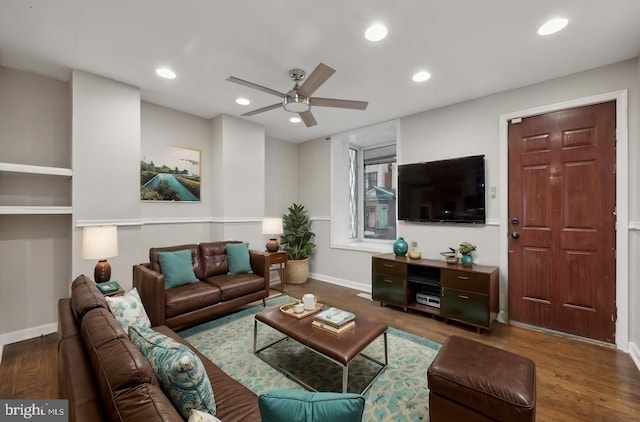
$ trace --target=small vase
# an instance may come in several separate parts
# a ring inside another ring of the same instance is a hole
[[[472,266],[473,264],[473,256],[470,254],[464,254],[466,255],[462,255],[462,265],[465,266]]]
[[[393,246],[393,250],[396,256],[404,256],[406,255],[408,250],[408,246],[407,242],[402,238],[404,237],[400,237],[394,242]]]

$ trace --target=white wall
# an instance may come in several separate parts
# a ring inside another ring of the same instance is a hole
[[[298,146],[293,143],[284,141],[267,136],[265,146],[265,200],[264,215],[268,217],[280,217],[287,212],[287,208],[298,199]],[[265,236],[265,243],[267,239]]]
[[[263,238],[261,232],[261,220],[264,215],[265,193],[265,133],[263,127],[231,116],[222,115],[215,118],[212,123],[212,134],[213,150],[212,165],[216,168],[213,182],[217,187],[218,194],[214,198],[217,219],[223,221],[215,229],[219,240],[242,240],[249,243],[250,248],[263,249]]]
[[[83,273],[93,278],[93,272],[96,262],[82,259],[82,225],[96,223],[140,223],[139,189],[141,120],[140,115],[140,89],[119,82],[80,71],[74,70],[71,79],[72,135],[73,191],[73,218],[75,226],[73,235],[72,266],[73,277]],[[119,243],[122,247],[118,256],[109,259],[112,269],[112,279],[122,281],[124,286],[130,286],[130,270],[127,266],[127,247],[135,248],[138,242],[133,239],[124,239],[119,235]]]

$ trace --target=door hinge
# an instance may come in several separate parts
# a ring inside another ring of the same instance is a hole
[[[611,317],[612,322],[616,323],[617,321],[617,305],[614,309],[614,312]]]
[[[522,118],[513,118],[515,119],[511,119],[511,124],[517,124],[522,122]]]

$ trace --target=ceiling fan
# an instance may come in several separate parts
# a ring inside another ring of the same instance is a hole
[[[281,107],[290,112],[298,113],[301,118],[307,127],[315,126],[317,123],[311,111],[312,106],[341,108],[363,110],[367,108],[369,102],[326,98],[312,97],[310,96],[330,77],[335,73],[334,69],[322,63],[321,62],[305,80],[305,71],[300,69],[293,69],[289,71],[289,76],[295,83],[294,87],[286,93],[281,92],[231,76],[225,79],[226,80],[271,94],[276,96],[281,97],[281,101],[275,104],[261,108],[242,114],[242,116],[251,116]]]

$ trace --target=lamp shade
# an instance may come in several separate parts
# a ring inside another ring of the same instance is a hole
[[[113,225],[114,226],[92,226],[83,228],[82,259],[91,259],[104,260],[118,255],[117,226]]]
[[[263,218],[262,223],[262,234],[271,235],[283,234],[283,223],[282,218]]]

